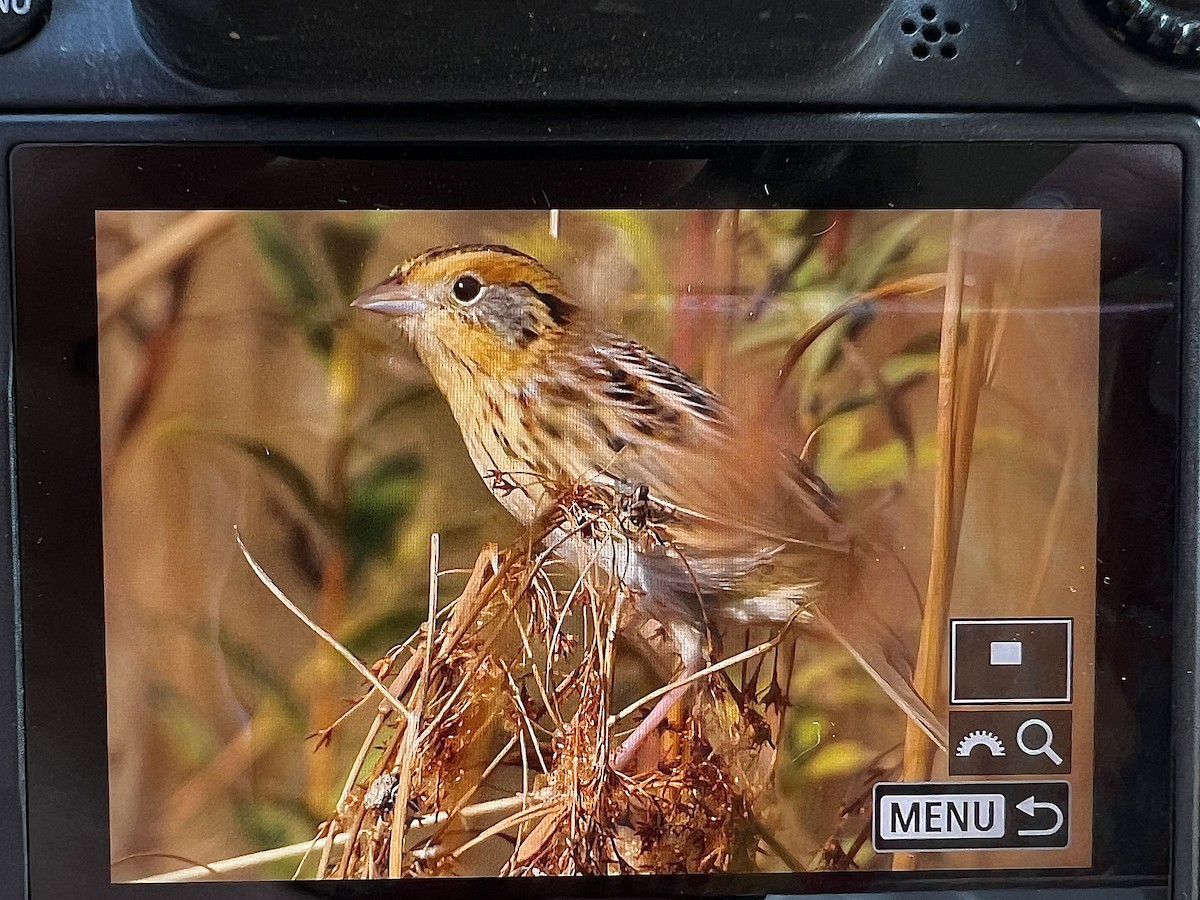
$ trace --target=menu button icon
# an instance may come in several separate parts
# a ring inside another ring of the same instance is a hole
[[[1007,848],[1056,849],[1068,846],[1070,786],[1064,781],[1003,781],[999,782],[969,782],[877,783],[873,789],[872,843],[878,852],[938,852],[957,849],[992,849]]]

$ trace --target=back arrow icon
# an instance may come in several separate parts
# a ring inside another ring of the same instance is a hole
[[[1018,830],[1017,835],[1022,836],[1046,836],[1055,834],[1061,829],[1064,823],[1064,816],[1060,807],[1054,803],[1037,801],[1032,795],[1016,805],[1017,809],[1031,817],[1035,817],[1038,809],[1048,809],[1053,811],[1057,820],[1053,827],[1045,829],[1030,829]]]

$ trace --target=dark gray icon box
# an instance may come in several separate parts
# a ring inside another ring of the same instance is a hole
[[[986,619],[952,619],[950,623],[950,704],[957,705],[1071,703],[1072,693],[1073,621],[1068,618],[990,618]]]
[[[1061,707],[1041,710],[993,709],[951,709],[949,715],[950,744],[948,766],[950,776],[1031,775],[1065,775],[1072,771],[1072,710]]]

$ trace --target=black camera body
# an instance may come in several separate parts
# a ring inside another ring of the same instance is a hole
[[[1200,298],[1200,10],[1185,0],[848,0],[839,4],[601,0],[593,3],[257,2],[14,0],[0,4],[0,141],[5,161],[2,330],[9,454],[3,489],[10,511],[5,553],[12,576],[0,606],[0,842],[0,882],[7,895],[49,900],[69,889],[111,898],[135,890],[110,882],[104,743],[104,632],[94,267],[86,255],[93,216],[103,209],[556,209],[773,204],[800,208],[1001,209],[1012,207],[1100,209],[1101,286],[1149,272],[1154,288],[1121,287],[1124,303],[1168,289],[1178,296],[1151,328],[1100,333],[1102,389],[1120,394],[1124,372],[1137,380],[1137,398],[1100,414],[1098,557],[1127,578],[1097,581],[1096,717],[1096,865],[1063,873],[1031,869],[971,878],[982,893],[1009,887],[1128,888],[1181,898],[1200,896],[1200,718],[1197,565],[1200,392],[1196,311]],[[678,880],[571,887],[568,892],[715,893],[962,888],[923,871],[879,880],[701,882]],[[703,191],[661,186],[656,166],[679,160],[708,160]],[[1105,698],[1111,690],[1141,717],[1127,741],[1104,730]],[[282,886],[240,884],[211,887],[210,896],[286,896]],[[1134,654],[1108,670],[1107,651],[1142,646],[1153,665]],[[1131,471],[1155,483],[1140,500]],[[1121,744],[1119,758],[1103,761],[1100,745]]]
[[[720,4],[650,10],[633,3],[601,4],[585,13],[549,5],[465,11],[438,4],[363,2],[348,10],[332,5],[257,4],[251,11],[229,4],[143,2],[110,9],[30,1],[0,14],[28,37],[0,59],[9,85],[7,109],[14,113],[256,110],[269,113],[291,105],[339,113],[385,106],[571,104],[609,106],[780,105],[816,112],[1121,111],[1195,108],[1195,16],[1183,2],[1029,4],[851,2],[834,11]]]

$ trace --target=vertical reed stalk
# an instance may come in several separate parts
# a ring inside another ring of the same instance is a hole
[[[960,367],[960,338],[962,333],[966,230],[970,216],[967,211],[957,210],[952,221],[939,353],[936,442],[936,462],[932,527],[931,558],[913,686],[935,711],[940,701],[942,667],[966,483],[980,382],[974,378],[964,379],[964,371],[985,358],[978,340],[968,341],[965,364]],[[920,727],[910,721],[907,726],[902,770],[905,781],[929,780],[936,747]],[[911,870],[917,868],[914,854],[897,854],[892,862],[895,870]]]
[[[428,589],[428,604],[422,669],[416,689],[417,701],[408,719],[402,753],[402,760],[392,817],[388,858],[388,878],[400,878],[404,873],[404,843],[409,814],[408,809],[419,733],[432,675],[433,648],[437,623],[438,577],[440,562],[440,535],[434,532],[430,538]]]

